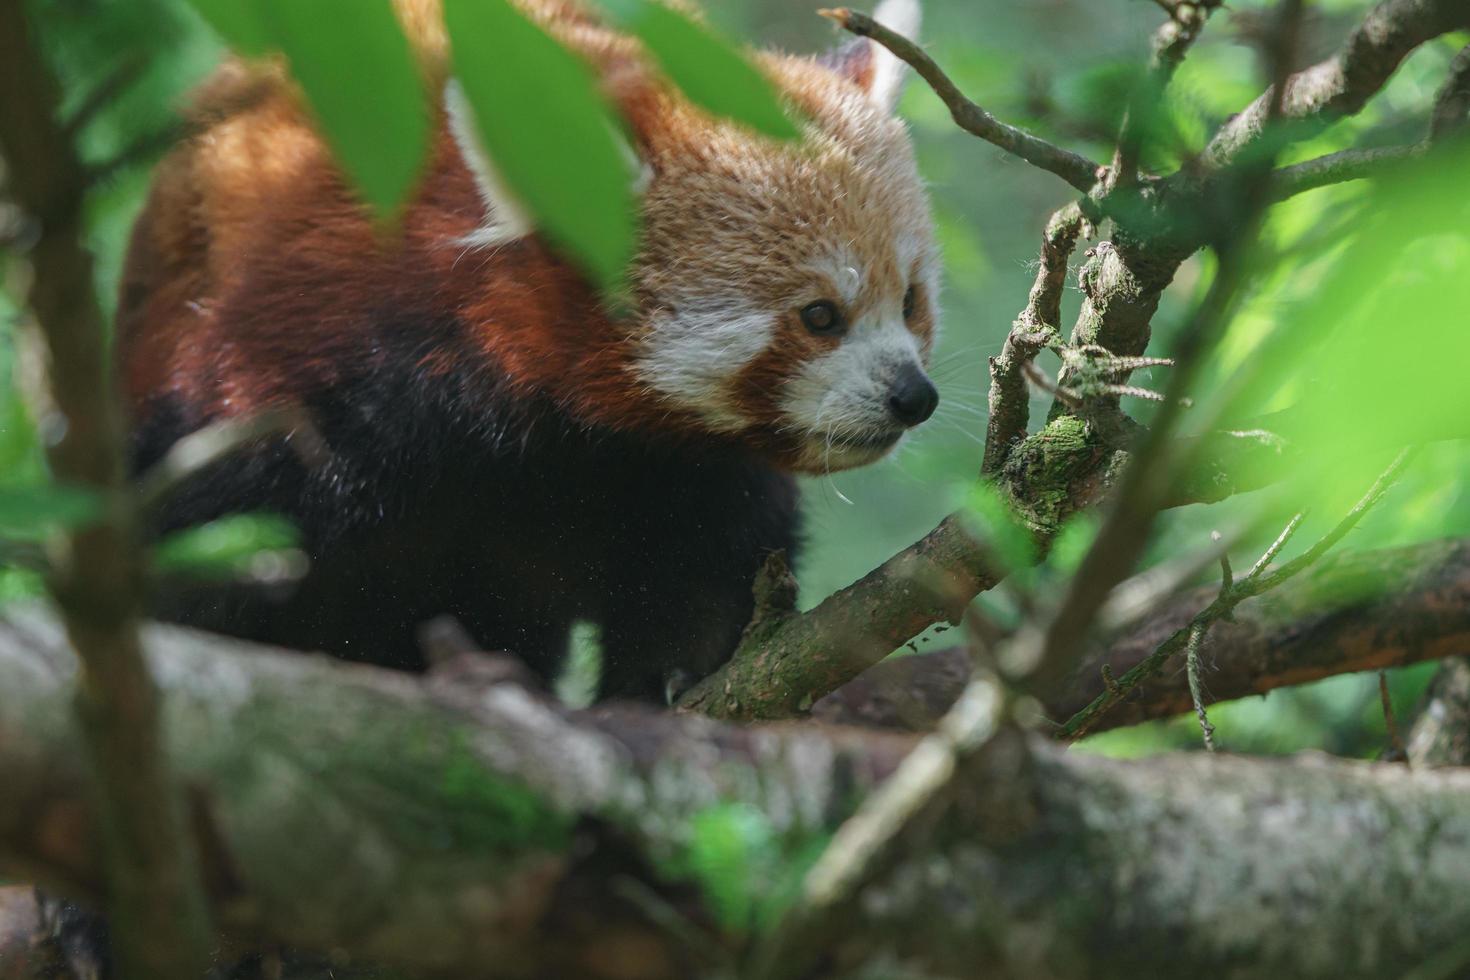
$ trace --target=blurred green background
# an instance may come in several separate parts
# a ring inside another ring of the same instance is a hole
[[[938,414],[891,459],[868,469],[806,481],[805,492],[809,545],[799,571],[803,604],[811,605],[917,539],[962,502],[978,471],[985,418],[986,358],[997,350],[1029,291],[1041,228],[1050,212],[1069,200],[1069,187],[954,128],[942,104],[920,84],[910,84],[903,103],[932,192],[946,265],[944,332],[934,371],[944,397]],[[927,48],[971,96],[998,115],[1100,160],[1108,158],[1124,97],[1163,14],[1145,0],[926,0]],[[32,0],[72,105],[118,70],[136,70],[139,80],[81,133],[85,155],[100,161],[166,127],[183,94],[223,56],[220,44],[185,6],[175,0]],[[1269,21],[1259,0],[1237,0],[1214,18],[1178,75],[1149,163],[1167,171],[1198,150],[1219,122],[1248,103],[1263,85],[1259,41]],[[1212,710],[1224,748],[1274,753],[1312,746],[1350,755],[1373,755],[1385,744],[1375,677],[1345,677]],[[1274,210],[1262,237],[1277,263],[1252,294],[1229,339],[1239,356],[1310,298],[1321,277],[1320,239],[1366,192],[1360,184],[1311,191]],[[1343,546],[1363,549],[1470,532],[1469,458],[1462,443],[1433,446]],[[1422,136],[1430,100],[1450,58],[1465,39],[1451,37],[1422,47],[1364,113],[1292,149],[1291,161],[1351,146],[1404,143]],[[0,279],[0,485],[24,484],[41,478],[36,441],[16,398],[16,297],[24,287],[22,265],[6,260]],[[711,18],[731,35],[796,51],[817,51],[842,41],[809,0],[708,3]],[[146,163],[115,174],[94,196],[90,214],[100,293],[110,308],[127,231],[148,184]],[[1148,560],[1206,544],[1210,529],[1228,525],[1254,504],[1245,499],[1167,513]],[[1354,0],[1326,0],[1310,5],[1298,59],[1304,65],[1331,52],[1368,5]],[[1085,747],[1122,755],[1197,745],[1198,735],[1191,719],[1098,736]],[[1163,339],[1178,325],[1209,269],[1208,258],[1189,261],[1164,299],[1155,329]],[[1401,712],[1413,706],[1433,666],[1395,672],[1392,689]],[[26,573],[0,568],[0,599],[34,592],[37,583]],[[1341,515],[1322,505],[1297,540],[1302,548]],[[1348,501],[1368,483],[1345,473],[1332,478]],[[1069,326],[1081,296],[1069,280],[1062,325]],[[1162,371],[1141,372],[1138,384],[1162,386]],[[0,536],[22,537],[28,528],[0,527]]]

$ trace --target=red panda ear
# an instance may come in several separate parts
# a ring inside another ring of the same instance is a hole
[[[891,112],[897,103],[906,74],[906,66],[885,48],[866,38],[858,38],[819,57],[819,62],[855,84],[866,92],[871,102],[885,112]],[[922,16],[919,0],[883,0],[872,15],[875,20],[906,38],[917,42]]]

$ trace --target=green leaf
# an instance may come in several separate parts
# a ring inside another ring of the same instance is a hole
[[[1225,430],[1251,428],[1265,414],[1270,428],[1301,454],[1289,492],[1293,507],[1328,515],[1342,514],[1401,446],[1445,440],[1470,440],[1470,388],[1463,379],[1470,360],[1470,332],[1464,328],[1470,304],[1470,247],[1464,232],[1470,225],[1470,203],[1460,186],[1470,160],[1468,149],[1446,146],[1365,186],[1356,206],[1325,213],[1314,236],[1325,236],[1328,247],[1311,249],[1290,277],[1276,269],[1242,330],[1237,325],[1227,367],[1212,385],[1201,385],[1194,412]],[[1436,521],[1448,532],[1459,518],[1455,501],[1470,485],[1453,464],[1440,471],[1432,510],[1412,518],[1403,503],[1426,478],[1418,462],[1406,472],[1395,500],[1375,508],[1363,528],[1381,527],[1388,536],[1382,543],[1399,540],[1412,523],[1420,535],[1432,533]]]
[[[786,114],[772,84],[736,48],[705,27],[677,11],[654,0],[603,0],[604,6],[617,25],[637,36],[655,57],[666,74],[690,100],[717,115],[730,117],[764,134],[780,140],[795,140],[801,133]]]
[[[279,516],[261,513],[229,515],[199,526],[173,533],[158,543],[153,554],[153,566],[161,572],[188,574],[214,578],[230,578],[242,575],[276,578],[286,577],[300,566],[300,556],[293,552],[300,536],[294,526]],[[296,560],[277,562],[276,558]]]
[[[429,111],[422,82],[413,54],[393,12],[391,0],[259,0],[272,41],[287,55],[294,78],[300,83],[330,145],[362,196],[382,215],[391,215],[412,189],[426,162],[429,133]]]
[[[50,484],[22,486],[0,487],[0,535],[14,539],[35,540],[59,528],[77,527],[97,520],[103,511],[101,497],[93,491],[78,487]]]
[[[1091,548],[1099,527],[1097,516],[1090,512],[1082,512],[1068,519],[1058,531],[1053,541],[1046,563],[1047,569],[1069,577],[1079,568],[1083,559]]]
[[[978,531],[984,544],[1009,573],[1035,566],[1038,556],[1033,535],[1018,518],[1012,506],[1001,492],[991,482],[976,482],[969,490],[966,497],[967,510],[978,526]]]
[[[748,929],[757,907],[760,879],[779,855],[778,843],[769,819],[753,806],[732,803],[713,806],[695,815],[690,822],[689,868],[703,887],[710,906],[721,923],[735,929]]]
[[[600,93],[590,69],[505,0],[444,0],[445,25],[452,42],[455,73],[472,108],[477,130],[499,175],[531,213],[539,229],[573,256],[599,285],[612,292],[620,283],[636,247],[636,208],[630,152],[621,141],[619,123]]]
[[[266,54],[273,46],[271,32],[258,5],[252,0],[186,0],[189,4],[213,30],[217,32],[231,48],[246,56],[260,56]]]

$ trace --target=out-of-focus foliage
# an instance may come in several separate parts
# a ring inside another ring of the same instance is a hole
[[[34,428],[15,384],[18,308],[0,283],[0,499],[20,500],[45,492],[45,470]],[[36,594],[40,586],[39,577],[23,567],[7,562],[5,547],[7,542],[35,539],[37,526],[29,523],[6,527],[7,522],[0,515],[0,603]]]
[[[533,217],[538,228],[580,262],[605,291],[615,292],[637,245],[634,153],[620,133],[622,126],[587,67],[508,0],[445,0],[443,8],[455,69],[496,179]],[[383,215],[391,215],[410,193],[427,161],[430,103],[439,93],[428,93],[388,0],[187,0],[234,49],[251,57],[283,52],[335,152],[360,194]],[[607,0],[608,14],[647,45],[671,79],[697,103],[781,140],[799,135],[780,105],[769,82],[729,44],[679,11],[645,0]]]
[[[7,487],[0,486],[0,535],[11,540],[29,540],[42,539],[56,529],[71,528],[94,522],[102,513],[103,505],[97,495],[84,489],[56,484],[33,483]]]
[[[445,0],[445,19],[453,44],[455,72],[473,108],[478,131],[498,173],[535,216],[547,234],[573,250],[605,288],[616,286],[635,249],[636,231],[632,151],[623,144],[614,113],[597,91],[588,68],[505,0]]]
[[[1223,410],[1227,426],[1243,426],[1263,408],[1286,412],[1282,432],[1310,454],[1308,463],[1320,477],[1324,468],[1369,449],[1394,448],[1409,443],[1470,437],[1470,386],[1463,383],[1463,372],[1470,363],[1470,239],[1470,203],[1461,186],[1470,163],[1470,153],[1451,147],[1381,181],[1366,194],[1351,219],[1335,227],[1334,240],[1311,291],[1244,357],[1236,373],[1220,390],[1232,395]]]
[[[300,536],[292,524],[271,514],[237,514],[223,517],[199,526],[176,532],[160,540],[153,551],[153,566],[161,573],[203,578],[278,581],[304,569],[304,558],[296,548]]]
[[[776,139],[793,140],[800,132],[786,115],[770,83],[745,59],[707,28],[679,12],[654,0],[602,0],[603,6],[618,25],[639,38],[655,56],[663,70],[690,100],[718,115],[741,119],[758,131]]]
[[[364,198],[383,214],[391,214],[408,194],[424,166],[428,145],[428,105],[411,51],[395,17],[391,0],[218,0],[190,1],[235,49],[254,55],[277,49],[284,54],[336,154]]]
[[[672,857],[667,869],[672,876],[693,878],[701,883],[710,897],[713,910],[725,928],[738,931],[758,931],[772,926],[799,895],[803,875],[821,854],[829,839],[823,833],[805,837],[798,832],[779,833],[766,813],[748,804],[721,804],[697,813],[688,824],[688,839],[683,852]]]

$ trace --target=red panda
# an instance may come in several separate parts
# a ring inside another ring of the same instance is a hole
[[[605,658],[601,695],[662,700],[671,675],[703,676],[730,655],[751,612],[750,584],[768,553],[798,548],[796,473],[848,469],[879,458],[934,411],[937,395],[925,372],[937,325],[937,258],[929,209],[905,128],[892,114],[902,67],[886,50],[861,39],[822,59],[762,53],[756,59],[804,123],[801,142],[779,144],[696,109],[654,71],[638,44],[571,0],[520,0],[521,8],[592,65],[607,95],[627,119],[643,168],[641,250],[630,273],[630,309],[611,313],[576,268],[543,242],[496,178],[450,77],[434,0],[398,0],[399,14],[437,91],[443,91],[433,159],[389,242],[353,194],[280,69],[233,62],[203,87],[196,108],[198,133],[163,161],[131,242],[119,302],[118,360],[133,419],[133,467],[141,473],[178,438],[212,421],[288,404],[303,408],[325,446],[325,457],[309,464],[292,452],[290,435],[223,461],[195,478],[162,509],[158,534],[245,509],[281,512],[300,527],[311,570],[287,593],[198,585],[161,599],[159,615],[207,629],[407,669],[423,668],[414,628],[434,615],[454,615],[484,648],[514,651],[544,675],[556,671],[575,620],[598,624]],[[910,34],[917,28],[917,0],[887,0],[877,17]]]

